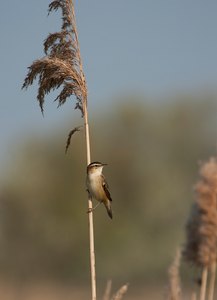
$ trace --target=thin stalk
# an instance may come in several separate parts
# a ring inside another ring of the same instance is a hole
[[[174,260],[169,268],[168,272],[169,278],[169,292],[168,299],[179,300],[181,299],[181,291],[180,276],[179,272],[180,268],[181,252],[179,248],[178,250],[177,248],[176,253]]]
[[[92,201],[89,196],[88,198],[88,211],[90,211],[90,213],[88,213],[89,219],[89,237],[90,257],[91,276],[91,280],[92,300],[96,300],[96,278],[95,259],[94,240],[94,231],[93,218],[92,205]],[[87,108],[88,107],[84,106],[84,115],[85,135],[86,145],[87,165],[91,162],[90,145],[89,129]]]
[[[74,9],[73,1],[71,0],[72,10],[72,14],[74,22],[74,32],[78,50],[77,52],[80,74],[82,82],[82,86],[81,91],[82,89],[83,99],[82,106],[84,117],[85,136],[86,146],[86,155],[87,165],[91,163],[90,141],[89,130],[88,116],[87,101],[87,89],[85,77],[83,70],[82,60],[81,58],[79,42]],[[89,242],[90,258],[91,278],[91,282],[92,300],[96,300],[96,278],[95,259],[94,238],[93,212],[92,211],[92,201],[90,197],[88,195],[88,209],[89,213],[88,213],[89,235]]]
[[[208,268],[206,267],[204,267],[202,273],[202,280],[200,292],[200,300],[205,300],[206,290],[207,282],[208,272]]]
[[[103,298],[103,300],[110,300],[110,297],[112,285],[112,281],[110,280],[108,280],[105,291]]]
[[[215,286],[216,272],[216,262],[215,260],[211,266],[210,275],[210,279],[208,293],[208,300],[213,300],[214,298],[214,290]]]

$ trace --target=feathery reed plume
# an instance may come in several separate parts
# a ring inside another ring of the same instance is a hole
[[[74,6],[72,0],[55,0],[50,3],[48,11],[48,14],[59,9],[62,11],[62,26],[60,32],[56,32],[48,35],[44,42],[44,49],[45,55],[43,58],[35,60],[29,68],[29,70],[23,84],[22,88],[28,88],[38,77],[38,84],[39,86],[37,96],[42,115],[44,111],[44,106],[45,96],[53,90],[60,89],[59,93],[55,100],[58,101],[58,107],[62,105],[73,95],[76,97],[75,109],[79,109],[84,118],[87,164],[91,163],[89,129],[88,121],[87,98],[87,89],[85,77],[83,70],[75,18]],[[96,280],[95,263],[94,240],[93,218],[92,207],[92,202],[90,198],[88,198],[88,207],[89,232],[90,254],[92,300],[96,300]],[[66,146],[66,150],[68,149],[71,137],[76,130],[70,132]]]
[[[80,126],[76,127],[69,132],[66,143],[65,152],[66,154],[67,152],[71,142],[72,135],[76,132],[80,131],[80,128],[83,126]]]
[[[168,272],[169,278],[169,287],[168,300],[180,300],[181,298],[181,293],[180,278],[179,271],[180,265],[181,253],[180,249],[177,249],[174,260],[169,268]]]
[[[189,261],[201,267],[205,266],[210,267],[216,260],[217,238],[217,162],[215,158],[211,158],[208,162],[202,165],[200,171],[201,179],[195,187],[196,192],[197,196],[195,203],[193,204],[191,213],[186,229],[187,239],[184,251],[183,253],[185,258]]]
[[[202,268],[203,270],[202,274],[201,297],[200,299],[204,299],[206,286],[207,276],[208,269],[216,262],[217,240],[217,162],[216,158],[210,158],[209,161],[201,166],[200,170],[201,180],[195,185],[196,196],[197,194],[196,200],[192,207],[191,214],[186,229],[187,239],[183,255],[186,260]]]
[[[128,289],[128,284],[126,284],[122,286],[115,294],[112,298],[112,300],[121,300],[126,293]]]
[[[83,71],[78,40],[73,3],[71,0],[58,0],[50,3],[49,8],[49,13],[55,10],[62,9],[62,27],[60,32],[56,32],[48,35],[44,42],[44,51],[46,56],[33,62],[25,79],[22,88],[28,88],[38,76],[39,80],[38,83],[39,85],[37,97],[42,112],[43,114],[44,108],[43,109],[46,94],[55,89],[62,87],[61,91],[55,100],[59,102],[58,106],[62,106],[71,95],[75,95],[77,100],[75,108],[80,110],[83,116],[84,112],[84,105],[86,105],[87,97],[87,88],[85,78]]]

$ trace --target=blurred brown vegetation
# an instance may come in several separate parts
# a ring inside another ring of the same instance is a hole
[[[93,159],[108,163],[104,171],[109,183],[113,200],[114,220],[110,221],[103,207],[98,207],[94,213],[96,250],[96,264],[99,283],[104,285],[110,277],[117,286],[125,282],[146,284],[159,282],[166,279],[167,270],[177,246],[183,243],[184,227],[193,198],[192,185],[197,178],[198,162],[216,154],[217,107],[214,95],[194,96],[182,96],[172,99],[155,102],[148,102],[141,98],[123,97],[105,112],[96,112],[90,116]],[[72,138],[71,145],[68,154],[64,154],[65,141],[68,134],[65,123],[56,133],[27,137],[22,147],[14,147],[14,159],[9,164],[8,176],[2,182],[0,198],[0,241],[1,245],[0,256],[0,274],[2,278],[19,280],[34,279],[47,279],[68,282],[81,283],[89,281],[88,231],[85,183],[86,168],[83,133],[77,133]]]

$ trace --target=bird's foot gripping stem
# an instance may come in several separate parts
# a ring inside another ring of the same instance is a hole
[[[90,213],[94,211],[101,203],[100,201],[96,206],[92,208],[88,208],[87,214],[88,213]]]
[[[88,208],[87,212],[88,214],[92,212],[93,212],[94,209],[92,208]]]

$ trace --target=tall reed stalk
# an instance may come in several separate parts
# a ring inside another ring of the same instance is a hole
[[[207,279],[208,277],[208,268],[205,266],[204,266],[202,271],[201,282],[200,296],[200,300],[205,300],[206,296]]]
[[[169,278],[169,284],[168,295],[167,299],[170,300],[181,300],[181,286],[179,270],[180,267],[181,253],[180,249],[178,249],[177,248],[176,253],[174,260],[169,268],[168,272]]]
[[[38,85],[39,83],[37,98],[42,114],[44,110],[43,107],[46,95],[53,90],[61,88],[62,89],[54,101],[58,101],[58,107],[62,105],[73,95],[76,97],[76,103],[75,108],[80,110],[84,120],[86,147],[86,160],[88,165],[91,161],[89,129],[87,102],[87,87],[85,77],[83,70],[77,31],[74,7],[72,0],[58,0],[50,2],[48,13],[60,9],[62,12],[62,22],[61,31],[53,33],[48,35],[44,42],[44,48],[45,56],[42,58],[34,61],[30,67],[27,75],[24,81],[23,88],[27,88],[32,85],[35,79],[39,78]],[[92,300],[96,300],[96,279],[95,262],[94,239],[93,214],[92,211],[92,202],[90,198],[88,198],[88,207],[89,235],[90,254],[91,280]],[[67,143],[67,147],[69,147],[71,135],[78,130],[74,128],[69,135]]]
[[[215,286],[216,274],[216,261],[214,261],[211,266],[210,271],[210,278],[208,292],[208,300],[213,300],[214,298],[214,290]]]

